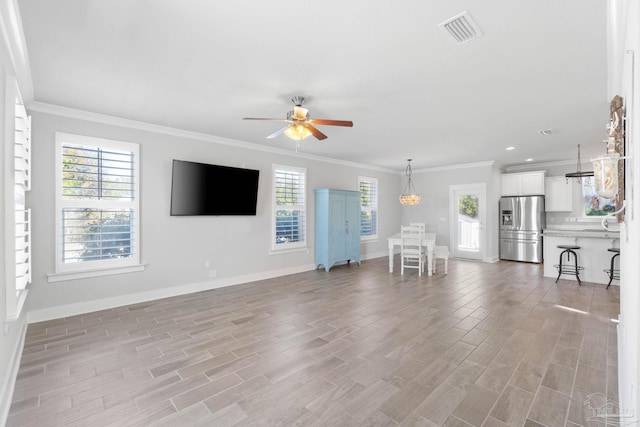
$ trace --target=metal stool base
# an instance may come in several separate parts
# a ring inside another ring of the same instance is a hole
[[[620,270],[618,270],[614,268],[615,258],[619,256],[619,251],[612,256],[610,269],[605,269],[604,272],[608,275],[610,279],[606,288],[607,289],[609,288],[613,280],[619,280],[620,278]],[[608,250],[611,252],[616,252],[612,249]]]
[[[579,275],[580,271],[584,270],[584,267],[578,266],[577,261],[577,253],[573,250],[568,248],[560,253],[559,260],[559,264],[553,265],[558,271],[558,275],[556,279],[555,283],[557,283],[561,275],[575,275],[578,282],[579,286],[581,286],[581,281]],[[574,265],[564,265],[562,259],[562,258],[565,253],[567,254],[567,262],[571,262],[571,254],[574,258]],[[576,248],[579,249],[579,247]]]

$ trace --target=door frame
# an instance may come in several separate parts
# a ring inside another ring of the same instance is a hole
[[[450,185],[449,190],[449,216],[450,230],[449,237],[452,256],[456,257],[457,250],[456,233],[456,222],[458,210],[456,192],[465,191],[473,192],[479,194],[479,213],[481,221],[479,241],[480,243],[480,248],[478,261],[484,261],[487,250],[486,228],[487,218],[486,183],[475,183],[469,184]]]

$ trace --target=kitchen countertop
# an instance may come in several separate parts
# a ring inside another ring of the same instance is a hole
[[[543,229],[543,237],[569,237],[574,238],[578,237],[585,238],[612,239],[618,239],[620,234],[619,231],[608,231],[601,228],[593,227],[595,228],[575,229]]]

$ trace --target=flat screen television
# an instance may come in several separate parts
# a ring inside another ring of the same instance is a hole
[[[259,170],[254,170],[193,162],[174,159],[172,169],[171,203],[170,216],[223,215],[256,215],[258,188]]]

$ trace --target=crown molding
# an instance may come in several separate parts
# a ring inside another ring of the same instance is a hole
[[[23,102],[28,103],[34,100],[34,92],[29,60],[19,7],[16,0],[0,1],[0,37],[8,54],[13,73],[18,83]]]
[[[506,172],[519,171],[535,170],[546,167],[562,166],[571,165],[576,166],[576,160],[565,160],[563,161],[550,162],[542,163],[524,164],[511,166],[507,166],[505,169]],[[587,164],[590,162],[583,162],[583,164]]]
[[[495,163],[495,161],[485,161],[483,162],[477,162],[458,164],[453,165],[441,166],[429,168],[424,168],[413,170],[412,171],[413,174],[427,173],[434,172],[450,170],[463,169],[467,169],[471,168],[493,166]],[[403,170],[401,173],[402,174],[406,173]]]
[[[376,171],[385,173],[396,174],[398,171],[385,168],[305,153],[289,151],[281,148],[273,147],[196,132],[145,122],[97,113],[51,104],[39,102],[32,102],[26,107],[29,111],[76,119],[143,131],[168,135],[177,137],[253,150],[323,162],[350,167]]]

